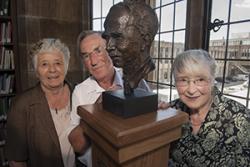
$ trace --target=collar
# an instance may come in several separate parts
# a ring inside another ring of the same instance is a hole
[[[116,87],[123,88],[122,70],[121,68],[114,67],[115,73],[114,79],[113,83],[111,87]],[[93,86],[95,89],[90,92],[94,91],[93,92],[101,93],[105,91],[107,91],[101,87],[100,86],[93,76],[89,76],[91,77],[89,79],[93,81]]]
[[[115,71],[115,77],[113,82],[113,86],[117,86],[121,88],[123,88],[123,84],[122,73],[123,73],[121,68],[114,67]]]

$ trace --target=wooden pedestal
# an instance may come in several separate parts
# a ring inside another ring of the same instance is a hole
[[[81,125],[84,129],[86,134],[92,139],[92,153],[93,167],[166,167],[168,162],[168,158],[169,146],[171,142],[177,139],[181,136],[181,126],[183,123],[188,121],[188,116],[184,113],[176,110],[152,112],[147,114],[142,115],[126,119],[117,116],[102,109],[102,104],[96,104],[92,105],[87,105],[78,107],[78,114],[82,117]]]

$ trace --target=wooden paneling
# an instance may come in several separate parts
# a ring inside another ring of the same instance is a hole
[[[83,17],[82,16],[82,10],[83,8],[82,4],[82,0],[38,0],[34,1],[30,0],[18,0],[18,7],[20,4],[20,8],[19,13],[21,15],[36,17],[41,17],[54,19],[58,20],[62,20],[74,22],[80,22],[79,18]]]
[[[205,39],[206,41],[207,29],[208,16],[207,14],[208,10],[207,5],[207,1],[195,0],[187,0],[187,9],[186,32],[185,49],[196,49],[201,48],[205,49],[204,42]]]
[[[23,0],[17,0],[17,5],[18,36],[20,63],[21,90],[25,90],[33,85],[37,82],[35,75],[34,70],[31,65],[30,60],[28,53],[29,48],[31,44],[43,38],[58,38],[62,40],[70,49],[71,56],[67,78],[74,83],[80,83],[83,79],[83,75],[81,63],[80,59],[76,53],[76,42],[78,34],[84,29],[87,29],[89,25],[89,13],[87,12],[89,7],[89,2],[80,0]]]

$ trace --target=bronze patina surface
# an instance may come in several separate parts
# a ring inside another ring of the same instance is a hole
[[[104,25],[105,30],[103,36],[107,41],[107,49],[112,59],[115,66],[123,68],[124,92],[125,95],[131,95],[133,91],[138,85],[141,80],[150,72],[156,68],[150,56],[150,48],[158,29],[158,19],[156,14],[152,8],[146,4],[141,0],[128,0],[123,2],[121,2],[112,6],[106,18]]]

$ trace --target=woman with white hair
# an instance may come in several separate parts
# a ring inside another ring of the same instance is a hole
[[[227,167],[236,166],[250,166],[250,119],[249,110],[241,104],[233,100],[224,97],[220,91],[214,86],[215,70],[215,61],[205,50],[189,50],[180,54],[175,58],[172,69],[175,80],[175,84],[180,98],[170,103],[174,107],[188,113],[190,118],[188,123],[183,125],[182,134],[181,138],[171,145],[169,166],[191,167],[212,167],[210,166],[216,167],[223,166]]]
[[[7,138],[6,155],[9,161],[9,167],[73,167],[75,158],[73,150],[67,138],[67,132],[70,122],[71,100],[70,100],[72,89],[68,82],[65,81],[65,77],[68,69],[70,54],[68,47],[58,39],[47,38],[39,41],[32,46],[30,54],[37,78],[39,79],[39,83],[34,87],[19,95],[14,99],[7,117]]]

